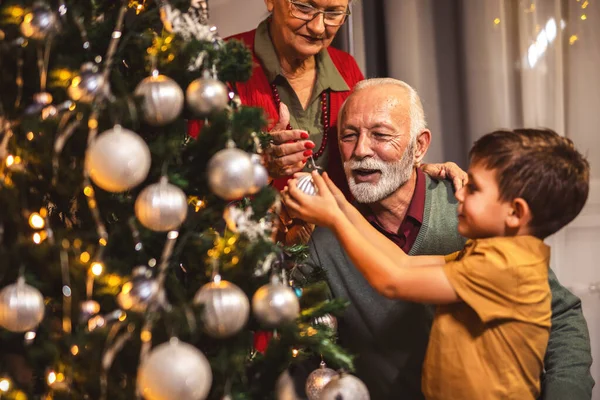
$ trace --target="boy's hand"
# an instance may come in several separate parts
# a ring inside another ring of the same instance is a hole
[[[339,190],[324,172],[324,177],[320,176],[317,171],[313,171],[312,174],[313,181],[318,190],[318,194],[311,196],[304,193],[297,186],[297,179],[288,180],[288,185],[282,192],[283,201],[290,212],[307,222],[332,228],[337,219],[344,216],[338,204],[337,196],[343,196]]]

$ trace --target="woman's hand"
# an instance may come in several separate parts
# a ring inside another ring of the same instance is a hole
[[[298,179],[295,178],[288,181],[288,185],[282,192],[282,197],[285,205],[291,214],[300,218],[307,222],[332,228],[338,218],[345,218],[343,212],[338,205],[338,201],[331,189],[339,191],[335,185],[328,177],[325,172],[322,178],[317,171],[312,171],[312,177],[313,181],[318,190],[317,194],[313,196],[305,194],[297,186]]]
[[[302,170],[306,163],[306,159],[313,154],[312,150],[315,146],[314,142],[307,140],[309,136],[307,132],[302,130],[297,129],[287,130],[290,118],[289,110],[284,103],[280,103],[280,117],[279,121],[272,129],[269,133],[271,134],[273,143],[266,149],[266,166],[270,176],[274,178],[291,175]]]
[[[468,179],[467,173],[460,168],[455,162],[447,162],[442,164],[422,164],[419,168],[425,173],[434,179],[443,180],[447,179],[452,180],[455,191],[457,191],[467,183]]]

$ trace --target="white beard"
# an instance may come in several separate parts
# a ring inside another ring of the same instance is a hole
[[[401,159],[394,162],[386,162],[372,158],[367,158],[360,160],[354,159],[344,162],[344,168],[348,182],[350,191],[355,199],[360,203],[374,203],[382,200],[388,197],[408,181],[412,176],[414,165],[414,156],[416,148],[415,143],[411,141],[405,151]],[[381,175],[377,183],[362,182],[356,183],[351,171],[356,169],[381,170]]]

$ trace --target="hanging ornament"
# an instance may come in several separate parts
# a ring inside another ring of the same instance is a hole
[[[206,284],[197,292],[194,298],[194,303],[203,305],[202,316],[205,331],[209,336],[217,338],[224,338],[229,337],[239,332],[245,325],[248,319],[250,306],[248,298],[240,288],[231,282],[220,280],[218,274],[214,281]]]
[[[317,317],[312,320],[312,324],[315,325],[322,325],[335,332],[337,331],[337,321],[336,317],[328,313],[318,317]]]
[[[326,385],[336,376],[338,375],[336,371],[327,367],[323,360],[320,364],[319,368],[310,373],[307,379],[305,386],[305,390],[308,400],[319,400],[321,397],[321,393]]]
[[[261,156],[257,154],[252,154],[251,159],[253,167],[253,183],[249,191],[250,194],[254,194],[261,190],[263,187],[268,185],[268,181],[269,177],[268,173],[266,169],[262,164],[261,160]]]
[[[98,70],[96,65],[90,62],[82,64],[79,75],[78,75],[73,78],[70,85],[67,89],[67,92],[71,100],[86,103],[91,103],[97,95],[99,96],[106,97],[109,91],[108,84],[105,85],[103,75]]]
[[[297,187],[303,192],[306,194],[313,196],[317,194],[318,193],[318,189],[315,185],[311,175],[307,174],[298,179],[297,183]]]
[[[85,300],[80,305],[80,322],[86,322],[100,311],[100,306],[98,302],[93,300]]]
[[[253,182],[253,165],[248,153],[236,148],[227,148],[217,152],[210,160],[208,164],[207,170],[209,185],[213,193],[226,200],[234,200],[243,197],[251,189]]]
[[[184,99],[184,95],[183,91],[177,83],[172,79],[164,75],[157,75],[148,77],[141,81],[135,89],[135,95],[143,97],[143,106],[144,120],[149,124],[155,126],[159,126],[167,124],[175,120],[180,114],[183,108]]]
[[[256,291],[252,299],[252,305],[253,313],[260,322],[268,326],[277,326],[294,321],[299,316],[300,308],[299,301],[294,291],[289,287],[275,280],[270,283],[262,286]]]
[[[181,342],[176,339],[171,339],[169,343],[164,343],[154,348],[140,366],[137,379],[139,392],[143,395],[146,400],[201,400],[206,399],[212,384],[212,372],[208,361],[202,352],[192,345]]]
[[[345,373],[340,374],[340,375],[332,377],[331,381],[325,386],[321,393],[320,400],[336,400],[340,399],[351,400],[370,400],[370,396],[366,385],[358,378],[352,375]]]
[[[142,225],[154,231],[161,232],[175,230],[185,221],[187,215],[188,207],[187,198],[184,192],[178,187],[169,183],[166,177],[162,177],[159,182],[148,186],[138,195],[135,204],[135,212],[136,216]]]
[[[43,40],[52,35],[57,33],[59,29],[59,22],[56,14],[51,10],[49,6],[41,2],[35,2],[31,11],[24,16],[23,21],[20,26],[21,33],[26,37],[35,40]]]
[[[7,286],[0,291],[0,325],[6,329],[13,332],[23,332],[31,330],[38,326],[44,317],[45,307],[43,297],[39,290],[25,283],[24,277],[19,277],[16,283]]]
[[[152,271],[148,268],[144,266],[137,266],[132,273],[131,280],[123,284],[122,290],[117,297],[117,301],[120,307],[126,310],[130,310],[136,312],[143,313],[152,299],[154,299],[159,290],[159,286],[156,280],[152,279]]]
[[[86,153],[85,168],[96,185],[109,192],[123,192],[132,188],[143,182],[149,171],[151,163],[150,151],[145,141],[138,135],[132,131],[123,128],[119,125],[115,125],[115,127],[104,132],[91,144]]]
[[[229,92],[226,85],[219,80],[210,76],[206,72],[203,77],[192,81],[187,88],[186,93],[186,99],[188,107],[195,113],[201,116],[206,116],[225,109],[229,101]]]

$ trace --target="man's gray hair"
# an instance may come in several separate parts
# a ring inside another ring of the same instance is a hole
[[[418,94],[415,89],[403,81],[392,78],[371,78],[358,82],[354,87],[351,94],[346,100],[340,109],[339,116],[341,118],[345,105],[349,98],[361,90],[367,88],[376,86],[395,85],[403,88],[409,93],[410,108],[409,112],[410,120],[410,131],[411,137],[414,141],[418,134],[427,129],[427,125],[420,96]]]

